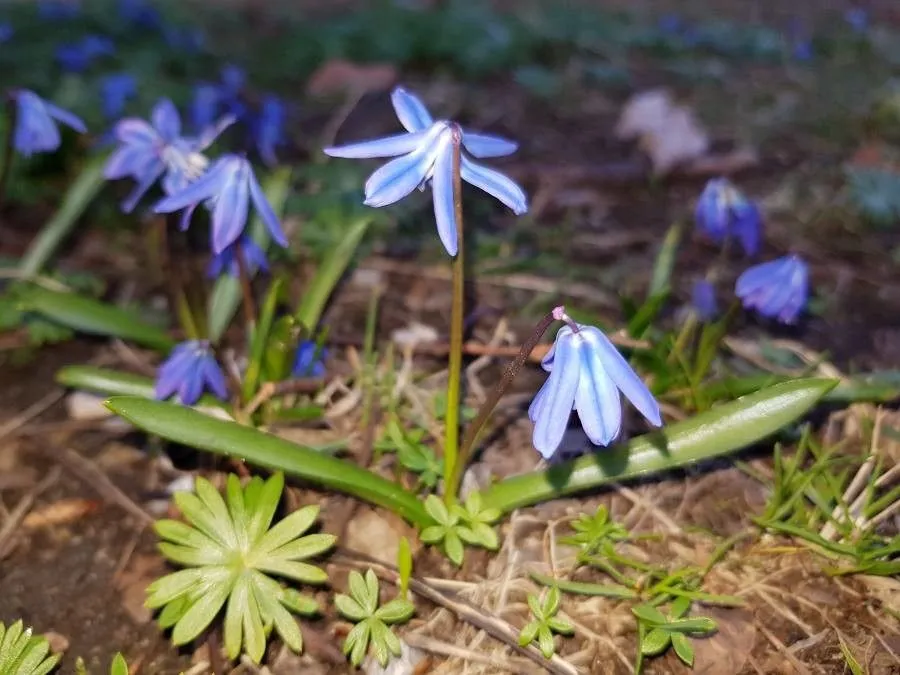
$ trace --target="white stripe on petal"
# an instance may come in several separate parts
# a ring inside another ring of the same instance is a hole
[[[519,148],[516,142],[495,136],[466,131],[463,131],[463,143],[467,151],[473,156],[477,158],[485,158],[505,156],[513,153]]]
[[[419,98],[401,87],[396,87],[391,94],[392,104],[401,123],[409,132],[416,132],[424,130],[433,123],[433,119]]]
[[[374,207],[382,207],[400,200],[411,192],[427,178],[432,170],[438,148],[437,141],[442,134],[450,134],[449,128],[442,125],[434,125],[425,135],[424,139],[414,151],[391,161],[378,169],[370,176],[365,185],[366,205]]]
[[[575,339],[569,338],[558,342],[553,369],[544,387],[544,395],[538,410],[534,428],[533,441],[535,447],[545,459],[549,459],[555,452],[563,438],[574,403],[579,379],[579,347]]]
[[[399,134],[382,138],[339,146],[326,147],[323,152],[331,157],[348,158],[363,158],[392,157],[406,154],[414,151],[425,138],[426,132]]]
[[[454,185],[453,162],[454,149],[451,134],[445,134],[437,143],[432,183],[434,213],[438,233],[442,243],[450,256],[455,256],[458,251],[458,234],[454,202]]]
[[[464,157],[462,161],[462,178],[467,182],[487,192],[502,202],[518,215],[525,213],[527,209],[527,198],[521,188],[513,181],[502,173],[478,164]]]
[[[585,348],[582,352],[582,362],[578,386],[575,397],[575,406],[583,429],[593,444],[606,446],[618,435],[621,426],[622,410],[619,392],[615,384],[605,372],[603,364],[596,353]]]

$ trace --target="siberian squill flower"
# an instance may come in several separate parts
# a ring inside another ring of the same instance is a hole
[[[792,254],[748,268],[737,280],[734,292],[742,301],[745,308],[755,310],[764,316],[789,324],[794,323],[807,303],[809,293],[808,266],[799,256]]]
[[[234,278],[240,277],[240,267],[238,259],[238,250],[248,273],[253,274],[259,270],[269,270],[265,252],[256,243],[251,237],[244,235],[238,240],[226,247],[221,253],[213,255],[207,267],[207,275],[211,278],[216,278],[224,271]]]
[[[845,10],[844,17],[845,22],[857,33],[864,33],[869,29],[870,17],[869,12],[864,9],[859,7],[856,7]]]
[[[691,303],[698,317],[704,321],[711,321],[718,313],[718,308],[714,286],[708,281],[704,279],[696,280],[692,289]]]
[[[86,133],[87,130],[83,121],[73,114],[48,102],[29,90],[14,90],[10,95],[16,104],[16,117],[13,143],[16,151],[22,155],[28,157],[35,153],[52,152],[60,147],[61,139],[57,123],[58,121],[81,133]]]
[[[121,72],[105,76],[100,81],[101,106],[104,116],[108,119],[117,119],[123,114],[126,102],[137,94],[137,87],[135,79],[130,73]]]
[[[277,164],[275,149],[285,142],[285,106],[277,96],[268,93],[262,99],[258,116],[254,123],[254,135],[256,146],[260,156],[265,163],[271,166]]]
[[[105,167],[104,174],[107,179],[133,178],[138,183],[122,205],[123,212],[130,212],[141,198],[161,176],[162,188],[167,195],[177,192],[202,175],[210,162],[202,153],[234,119],[224,118],[216,125],[208,129],[198,137],[182,137],[181,132],[181,122],[177,109],[169,99],[163,99],[154,106],[150,124],[141,118],[124,118],[115,125],[114,134],[120,145],[111,155]]]
[[[435,218],[439,236],[449,255],[456,256],[458,247],[453,188],[453,138],[458,128],[454,122],[433,119],[421,101],[399,86],[391,94],[394,110],[407,133],[325,149],[325,153],[332,157],[355,158],[396,157],[373,173],[365,184],[365,205],[379,207],[397,202],[415,189],[430,184],[432,188]],[[507,176],[474,162],[469,156],[479,158],[498,157],[513,153],[518,148],[516,143],[502,138],[462,130],[461,144],[466,152],[461,152],[460,172],[462,180],[487,192],[502,202],[518,215],[527,211],[527,199],[521,188]]]
[[[62,45],[56,49],[56,58],[63,70],[67,72],[80,73],[88,69],[95,59],[104,56],[110,56],[115,54],[115,47],[111,40],[105,37],[96,35],[88,35],[77,43]]]
[[[205,129],[211,125],[219,115],[220,103],[220,92],[218,86],[208,83],[200,83],[195,87],[189,108],[189,114],[192,127],[198,131]]]
[[[15,32],[13,27],[10,23],[6,22],[0,22],[0,44],[3,44],[11,40]]]
[[[62,21],[77,17],[81,10],[81,4],[80,0],[39,0],[37,4],[40,18],[53,21],[58,20]]]
[[[251,202],[273,239],[282,246],[287,246],[287,241],[277,217],[267,199],[254,174],[251,164],[246,158],[234,154],[221,156],[204,175],[179,191],[171,193],[155,205],[156,213],[169,213],[186,209],[182,223],[185,227],[193,211],[198,205],[205,202],[212,212],[212,247],[214,254],[220,254],[244,232],[247,222],[249,207]]]
[[[622,417],[620,391],[653,426],[660,426],[662,422],[659,405],[647,387],[616,348],[600,330],[595,327],[573,323],[560,306],[553,315],[567,323],[557,333],[554,344],[542,361],[542,366],[550,375],[531,403],[528,413],[534,425],[533,444],[545,459],[552,457],[562,441],[572,410],[577,412],[582,426],[590,441],[596,445],[608,445],[620,432]]]
[[[316,342],[309,340],[305,340],[300,342],[297,348],[294,362],[291,373],[293,377],[304,377],[308,378],[321,377],[325,374],[325,367],[324,363],[328,350],[319,346]]]
[[[758,207],[748,199],[725,177],[709,180],[698,200],[695,212],[696,226],[716,243],[723,243],[728,237],[736,237],[747,255],[752,256],[758,252],[761,236],[762,218]]]
[[[204,390],[212,392],[218,399],[226,400],[228,395],[224,374],[217,362],[208,341],[202,340],[190,340],[178,344],[164,363],[160,366],[155,386],[155,398],[166,399],[177,393],[181,402],[186,405],[194,405]]]

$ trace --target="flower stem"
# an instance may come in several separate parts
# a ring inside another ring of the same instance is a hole
[[[444,460],[445,472],[444,500],[449,506],[455,503],[458,484],[459,466],[459,423],[463,346],[464,292],[464,227],[462,201],[462,185],[460,168],[461,160],[461,131],[455,127],[453,135],[453,193],[455,217],[457,233],[457,254],[452,263],[452,296],[448,374],[448,384],[446,400]]]
[[[182,277],[177,271],[176,267],[172,262],[172,254],[169,243],[168,228],[174,220],[171,216],[164,218],[159,218],[157,226],[160,269],[168,290],[171,309],[176,315],[182,328],[189,339],[199,339],[201,336],[185,291]]]
[[[257,315],[255,302],[252,291],[249,271],[247,267],[243,246],[241,241],[234,242],[235,250],[235,257],[238,267],[240,284],[243,297],[243,309],[246,326],[246,331],[248,342],[252,341],[252,336],[255,329],[256,319]]]
[[[535,347],[551,324],[559,318],[555,309],[546,315],[538,324],[530,337],[522,345],[517,356],[505,369],[499,381],[482,405],[477,415],[466,429],[460,449],[458,462],[453,473],[448,470],[445,485],[449,489],[456,490],[461,479],[462,469],[468,462],[472,456],[478,435],[486,423],[495,407],[527,360]]]
[[[0,167],[0,209],[5,205],[7,188],[15,156],[14,149],[14,139],[17,120],[17,106],[14,98],[7,96],[6,101],[8,113],[8,126],[3,151],[2,169]]]

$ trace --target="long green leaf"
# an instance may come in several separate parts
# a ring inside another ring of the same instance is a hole
[[[490,486],[483,494],[483,508],[496,508],[505,512],[590,488],[675,468],[727,454],[761,440],[804,415],[837,384],[835,380],[808,378],[779,384],[741,398],[655,432],[575,460],[558,464],[542,471],[512,477]]]
[[[216,282],[209,299],[208,308],[208,337],[215,345],[225,332],[242,300],[242,295],[239,280],[228,274],[223,274]],[[282,168],[275,171],[263,181],[263,190],[276,215],[282,216],[289,191],[291,173],[289,168]],[[247,232],[262,250],[269,250],[270,238],[264,224],[258,217],[253,217]]]
[[[338,245],[333,248],[320,264],[314,277],[305,292],[295,315],[299,323],[308,331],[314,330],[335,287],[352,260],[358,246],[371,223],[371,217],[362,217],[349,227]]]
[[[108,156],[100,155],[87,162],[75,182],[71,184],[57,212],[42,228],[20,261],[18,268],[23,277],[31,277],[41,272],[69,234],[92,201],[103,187],[105,179],[102,171]]]
[[[282,283],[280,279],[272,282],[267,293],[266,298],[260,310],[258,320],[251,341],[250,355],[242,387],[242,393],[245,401],[249,401],[255,393],[262,369],[262,365],[274,319]]]
[[[176,343],[163,329],[145,322],[137,312],[122,309],[94,299],[73,293],[54,291],[38,286],[30,286],[22,297],[22,309],[39,314],[53,321],[83,333],[113,337],[129,340],[160,351],[169,351]]]
[[[681,225],[677,223],[670,227],[663,241],[655,261],[651,280],[646,299],[650,300],[658,295],[668,293],[671,287],[670,283],[678,248],[681,238]]]
[[[196,411],[178,405],[135,397],[115,397],[106,402],[108,408],[141,429],[169,440],[214,453],[240,458],[250,463],[277,470],[312,483],[348,494],[389,509],[414,524],[423,526],[432,523],[417,496],[398,485],[351,463],[337,459],[255,429],[235,423],[217,420]]]
[[[887,380],[879,373],[859,374],[843,380],[823,397],[823,401],[838,403],[867,402],[890,402],[900,398],[900,386],[894,381]],[[731,377],[711,382],[703,388],[704,395],[713,400],[744,395],[778,383],[790,381],[788,376],[773,374],[758,374],[740,377]]]

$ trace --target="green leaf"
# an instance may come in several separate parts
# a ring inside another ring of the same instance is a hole
[[[250,590],[247,578],[243,575],[237,582],[232,590],[227,602],[224,625],[224,644],[228,658],[233,661],[239,656],[243,642],[243,619],[250,597]]]
[[[544,620],[545,618],[543,611],[543,608],[538,597],[533,594],[528,594],[526,598],[527,603],[532,614],[537,619]]]
[[[767,437],[806,414],[836,384],[836,380],[809,378],[778,384],[699,414],[689,419],[574,461],[560,463],[542,471],[516,476],[499,482],[482,492],[484,506],[505,512],[597,486],[680,467],[733,452]]]
[[[670,282],[681,237],[681,226],[676,224],[670,227],[662,243],[654,264],[653,273],[647,295],[648,300],[660,295],[667,294],[670,290]]]
[[[388,624],[404,623],[410,619],[415,612],[415,608],[413,604],[407,600],[399,598],[390,601],[378,609],[375,613],[375,617]]]
[[[454,530],[449,530],[445,532],[443,548],[445,553],[452,563],[458,567],[461,567],[464,557],[464,549],[463,544],[460,538]]]
[[[632,607],[632,613],[639,619],[649,624],[655,624],[660,625],[665,624],[669,621],[666,616],[662,614],[659,610],[652,606],[647,604],[641,604]]]
[[[431,520],[416,496],[392,482],[357,466],[249,427],[214,419],[197,411],[170,403],[131,397],[116,397],[105,403],[111,410],[145,431],[188,446],[227,456],[239,457],[250,463],[287,473],[327,488],[353,495],[370,503],[387,508],[416,525],[429,525]]]
[[[340,614],[354,622],[359,622],[368,618],[369,614],[362,604],[355,599],[347,595],[337,593],[334,597],[334,604]]]
[[[403,598],[407,597],[409,582],[412,573],[413,563],[409,540],[403,535],[399,542],[397,563],[399,579],[399,595]]]
[[[446,530],[444,526],[431,526],[423,529],[420,533],[420,538],[423,543],[434,544],[439,542],[444,539]]]
[[[717,625],[715,621],[707,617],[694,617],[685,619],[678,619],[666,622],[665,628],[670,631],[675,631],[685,633],[709,633],[717,630]]]
[[[336,536],[329,534],[314,534],[304,536],[288,543],[270,552],[268,557],[295,560],[303,560],[317,556],[325,552],[333,547],[336,541]]]
[[[387,665],[391,654],[388,635],[390,635],[390,629],[383,623],[373,619],[370,623],[371,637],[371,645],[376,659],[383,669]]]
[[[569,622],[559,618],[552,617],[547,620],[547,624],[553,632],[565,635],[570,635],[574,633],[574,627]]]
[[[555,647],[553,635],[549,628],[543,625],[538,632],[538,641],[540,650],[542,654],[546,659],[550,659],[555,654]]]
[[[253,332],[248,362],[242,385],[243,400],[249,401],[256,392],[262,370],[263,361],[273,323],[282,285],[281,280],[276,278],[270,285],[259,313],[258,321]]]
[[[346,637],[343,648],[344,653],[349,655],[351,663],[355,666],[359,666],[365,657],[370,637],[370,625],[368,621],[364,620],[353,627]]]
[[[259,664],[265,652],[267,628],[263,625],[263,620],[258,601],[254,593],[249,593],[243,609],[242,616],[243,620],[244,642],[245,652],[255,664]]]
[[[363,575],[356,571],[351,571],[348,578],[348,583],[350,595],[363,609],[366,617],[371,616],[377,608],[378,604],[378,595],[377,578],[375,584],[375,590],[374,595],[371,591],[368,581]],[[367,570],[366,577],[370,574],[372,570]]]
[[[690,641],[684,634],[678,633],[672,633],[670,636],[672,646],[677,656],[688,666],[693,666],[694,656],[694,648]]]
[[[110,369],[79,365],[77,366],[67,366],[57,371],[55,378],[57,383],[65,387],[87,391],[110,396],[132,396],[154,400],[154,381],[150,378],[129,373],[125,373]],[[225,404],[212,396],[204,395],[198,401],[197,406],[223,409]]]
[[[641,643],[640,649],[642,654],[650,656],[660,654],[666,650],[671,642],[671,638],[669,633],[659,628],[654,628],[645,634]]]
[[[147,588],[148,596],[145,605],[151,609],[156,609],[188,593],[204,581],[204,573],[198,568],[180,570],[164,576],[152,582]],[[227,571],[223,569],[223,578],[227,575]]]
[[[174,626],[172,634],[172,643],[177,646],[183,645],[195,639],[210,625],[224,605],[232,588],[233,584],[227,582],[226,578],[221,578],[216,583],[211,583],[208,589],[188,610]],[[224,575],[219,576],[228,576],[227,569]],[[210,568],[200,568],[206,570]]]
[[[271,618],[278,634],[289,648],[299,654],[303,648],[303,639],[298,623],[288,612],[279,600],[281,596],[280,589],[278,593],[274,593],[268,584],[262,580],[271,581],[262,574],[256,574],[252,577],[254,592],[254,596],[263,612]]]
[[[318,516],[320,508],[318,505],[310,505],[293,512],[270,529],[266,533],[254,546],[254,552],[259,553],[269,553],[280,547],[295,540],[310,528]],[[325,535],[330,537],[328,541],[333,541],[333,537]],[[294,557],[308,557],[306,556],[290,556]],[[314,555],[321,551],[315,551]]]
[[[138,312],[122,309],[94,299],[67,292],[53,291],[43,287],[32,286],[23,294],[22,303],[26,310],[43,316],[53,321],[83,333],[120,338],[166,353],[174,347],[175,341],[163,330],[151,324],[145,323]]]
[[[313,565],[301,562],[281,559],[276,559],[271,558],[265,558],[256,562],[256,569],[285,577],[309,584],[320,584],[327,581],[327,575],[325,571]]]
[[[57,212],[41,229],[37,236],[32,241],[18,265],[18,270],[23,276],[30,277],[42,271],[68,236],[80,218],[106,182],[103,171],[108,155],[100,154],[89,160],[82,169],[75,181],[71,183]]]
[[[639,596],[636,592],[624,586],[606,585],[555,579],[551,577],[532,572],[529,574],[533,580],[540,584],[548,586],[556,586],[563,592],[592,596],[596,596],[623,599],[632,599]]]
[[[217,344],[230,323],[242,300],[242,294],[239,280],[228,274],[223,274],[216,282],[209,299],[208,308],[208,335],[212,343]],[[275,171],[261,181],[264,192],[274,212],[279,218],[283,215],[284,207],[289,192],[291,170],[285,167]],[[253,217],[247,231],[256,243],[265,251],[269,249],[269,237],[266,227],[259,217]]]
[[[359,219],[348,228],[338,244],[332,248],[318,267],[315,275],[304,292],[302,300],[295,314],[297,321],[308,331],[313,331],[317,325],[324,309],[336,285],[347,269],[359,245],[371,222],[371,217],[367,216]]]
[[[542,616],[549,618],[555,615],[559,609],[561,598],[560,592],[558,587],[554,585],[549,588],[542,604]]]
[[[539,621],[532,621],[523,627],[520,633],[518,641],[520,646],[526,646],[535,640],[541,625]]]
[[[317,602],[312,598],[301,593],[293,589],[283,589],[279,601],[293,613],[308,616],[318,613],[319,609]]]
[[[424,508],[434,521],[445,526],[452,525],[456,519],[451,519],[451,515],[443,501],[435,495],[428,495],[424,504]]]
[[[128,665],[125,659],[121,653],[116,653],[111,663],[110,671],[110,675],[129,675]]]

